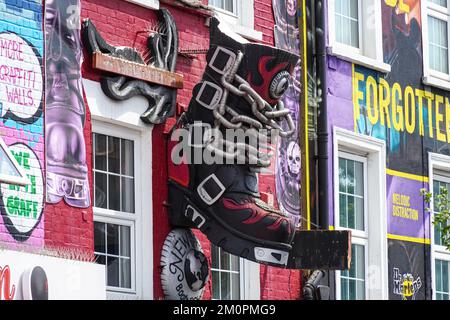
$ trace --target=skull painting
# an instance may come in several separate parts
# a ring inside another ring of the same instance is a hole
[[[296,12],[297,2],[296,0],[286,0],[286,5],[287,13],[291,16],[295,16]]]
[[[300,148],[296,141],[291,141],[288,146],[287,152],[288,160],[288,169],[291,175],[296,176],[300,174],[301,165]]]

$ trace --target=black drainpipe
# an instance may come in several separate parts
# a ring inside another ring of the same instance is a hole
[[[316,54],[317,76],[320,81],[317,89],[321,94],[321,101],[318,106],[317,134],[318,144],[318,186],[319,192],[318,196],[319,216],[319,225],[321,229],[328,230],[329,226],[328,195],[328,187],[329,183],[328,170],[328,162],[329,158],[328,151],[328,142],[329,136],[328,129],[327,94],[327,61],[326,50],[325,27],[326,16],[324,0],[315,0],[315,14],[316,26],[315,30],[316,44]]]

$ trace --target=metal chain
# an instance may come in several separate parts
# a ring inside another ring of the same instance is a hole
[[[215,126],[212,130],[213,132],[220,133],[220,128],[231,129],[240,129],[244,130],[245,134],[256,139],[257,142],[266,141],[256,148],[248,143],[237,143],[223,139],[221,134],[212,134],[210,139],[206,144],[206,148],[211,152],[228,160],[237,161],[258,168],[265,168],[270,167],[274,149],[269,145],[273,140],[274,136],[278,135],[283,138],[287,138],[293,135],[296,130],[294,122],[291,116],[290,110],[284,108],[284,104],[280,101],[275,108],[266,101],[252,88],[248,82],[236,74],[243,59],[243,53],[239,51],[234,63],[227,73],[222,76],[221,83],[224,88],[223,94],[219,104],[214,108],[213,113],[215,120]],[[230,93],[236,96],[244,98],[251,106],[251,110],[256,119],[245,115],[241,114],[226,104]],[[288,126],[288,131],[283,130],[280,124],[282,120],[285,120]],[[259,131],[263,129],[267,130],[264,135]],[[233,82],[237,83],[238,87],[234,86]],[[230,120],[225,117],[228,113]]]

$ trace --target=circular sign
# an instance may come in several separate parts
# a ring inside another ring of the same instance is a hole
[[[31,183],[26,186],[19,186],[7,184],[0,184],[1,200],[0,207],[0,211],[3,217],[6,226],[11,234],[16,240],[23,241],[27,240],[40,221],[43,210],[44,194],[43,190],[44,186],[44,180],[40,162],[34,151],[26,145],[21,143],[18,143],[8,147],[10,150],[20,165],[21,165]]]
[[[185,229],[174,229],[167,237],[163,246],[161,261],[161,280],[164,293],[167,300],[201,300],[205,287],[209,277],[209,271],[207,259],[204,255],[199,242],[191,230]]]
[[[0,117],[26,123],[33,123],[37,114],[41,111],[41,107],[43,94],[43,74],[38,51],[27,41],[15,33],[7,32],[2,32],[0,35],[0,97]]]

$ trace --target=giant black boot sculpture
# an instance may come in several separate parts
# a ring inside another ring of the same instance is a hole
[[[239,142],[227,140],[225,130],[240,130],[248,136],[273,138],[274,131],[282,137],[288,137],[294,133],[294,124],[287,109],[284,109],[280,99],[288,86],[289,78],[298,60],[298,56],[269,46],[251,43],[228,31],[215,19],[211,19],[211,43],[207,58],[208,63],[202,81],[194,87],[193,96],[188,110],[181,118],[177,127],[191,133],[187,141],[173,140],[169,163],[178,155],[179,145],[183,145],[185,151],[184,160],[191,163],[175,164],[170,165],[169,197],[171,221],[174,225],[189,226],[187,220],[206,234],[210,241],[231,253],[260,263],[282,267],[286,267],[295,232],[294,224],[288,217],[261,201],[258,186],[257,172],[262,168],[270,166],[270,154],[262,150],[261,145],[251,146],[249,140]],[[208,151],[218,159],[222,158],[226,164],[201,162],[193,164],[194,158],[187,159],[186,154],[194,154],[199,151],[203,154]],[[199,128],[212,128],[200,142],[193,137]],[[281,131],[280,121],[287,121],[288,131]],[[180,135],[178,129],[172,136]]]

